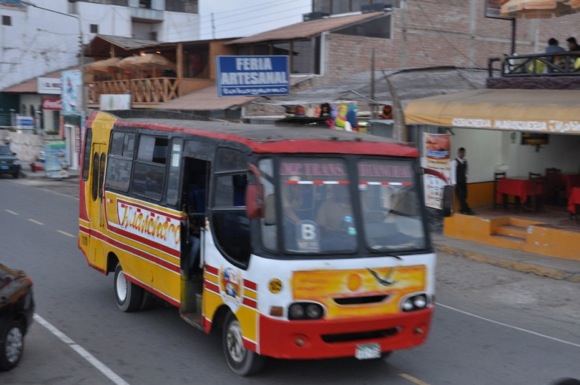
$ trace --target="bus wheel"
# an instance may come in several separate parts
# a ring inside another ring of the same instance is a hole
[[[119,309],[124,312],[133,312],[139,310],[141,307],[143,296],[143,289],[140,287],[131,283],[126,277],[120,264],[118,264],[115,269],[114,280],[114,288],[116,304]]]
[[[241,326],[239,322],[233,314],[229,313],[225,321],[223,328],[222,342],[227,364],[233,372],[241,376],[249,376],[260,371],[264,364],[265,358],[256,353],[246,349],[243,342]]]

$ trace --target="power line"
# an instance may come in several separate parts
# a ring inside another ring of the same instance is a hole
[[[244,7],[243,9],[247,12],[251,13],[254,8],[258,9],[262,9],[268,7],[268,5],[278,5],[292,3],[296,4],[296,0],[288,0],[284,1],[276,0],[272,0],[274,1],[269,1],[261,4],[257,4],[252,6]],[[237,10],[217,11],[212,12],[216,15],[233,13],[237,14],[233,16],[237,16],[242,11],[235,9]]]

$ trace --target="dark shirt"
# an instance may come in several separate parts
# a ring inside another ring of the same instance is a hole
[[[457,185],[465,185],[467,182],[467,171],[468,167],[467,160],[460,161],[459,159],[456,159],[456,181]]]

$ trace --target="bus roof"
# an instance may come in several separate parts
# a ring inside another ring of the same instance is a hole
[[[247,146],[255,153],[307,153],[336,154],[375,155],[410,157],[418,157],[418,151],[414,147],[385,138],[371,135],[328,129],[295,126],[291,127],[259,124],[244,124],[228,122],[218,122],[195,120],[138,118],[118,119],[114,126],[148,129],[196,136],[239,143]]]

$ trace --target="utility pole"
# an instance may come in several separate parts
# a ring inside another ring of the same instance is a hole
[[[215,21],[214,17],[214,13],[212,11],[211,16],[211,22],[212,36],[212,40],[215,40],[216,36]]]
[[[370,88],[370,99],[371,99],[369,104],[371,111],[371,118],[374,119],[376,118],[376,108],[377,108],[375,100],[375,50],[373,47],[372,51],[371,60],[371,70],[370,83],[371,81]]]

